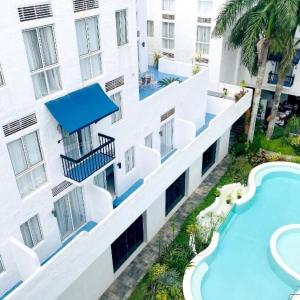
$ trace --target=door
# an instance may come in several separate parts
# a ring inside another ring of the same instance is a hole
[[[167,122],[163,125],[162,124],[160,132],[161,140],[160,147],[161,157],[164,157],[171,152],[174,148],[173,144],[174,128],[173,130],[174,119],[171,120]]]

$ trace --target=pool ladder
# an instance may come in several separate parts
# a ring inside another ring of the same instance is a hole
[[[298,296],[299,296],[299,300],[300,299],[300,291],[299,293],[300,289],[300,286],[296,286],[296,287],[293,292],[289,295],[288,300],[292,300],[294,298],[292,297]],[[298,300],[298,298],[298,297],[295,299],[296,300],[296,299]]]

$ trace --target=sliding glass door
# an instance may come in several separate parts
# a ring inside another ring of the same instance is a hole
[[[172,119],[161,126],[160,134],[161,138],[161,143],[160,147],[161,157],[164,157],[171,152],[174,148],[173,144],[174,128],[173,130],[174,123],[174,119]]]

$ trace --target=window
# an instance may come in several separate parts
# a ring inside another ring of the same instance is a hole
[[[114,272],[116,272],[120,267],[130,256],[144,241],[143,222],[143,216],[141,216],[133,223],[113,242],[111,246],[113,265]]]
[[[82,80],[85,81],[96,77],[102,74],[102,67],[101,50],[98,16],[89,17],[75,21],[77,40],[79,54],[81,73]]]
[[[1,255],[0,256],[0,274],[6,271],[5,270],[5,269],[3,261]]]
[[[175,47],[175,24],[173,23],[167,22],[163,22],[162,25],[162,47],[166,49],[174,49]]]
[[[162,0],[162,9],[165,10],[174,11],[175,9],[175,0]]]
[[[125,167],[126,173],[127,173],[132,170],[135,166],[135,158],[134,147],[132,147],[126,151],[125,154]]]
[[[213,7],[213,3],[212,1],[198,0],[198,5],[197,10],[198,16],[205,17],[207,18],[212,17]]]
[[[151,148],[153,147],[153,135],[152,133],[150,134],[145,137],[145,146]]]
[[[201,54],[208,55],[209,53],[209,47],[210,41],[211,29],[210,27],[202,26],[197,26],[197,37],[196,48],[196,52]]]
[[[72,134],[67,133],[62,127],[61,129],[62,135],[65,155],[71,158],[76,160],[89,153],[92,151],[93,147],[91,131],[90,125]]]
[[[86,223],[86,219],[84,205],[82,190],[79,186],[73,190],[60,199],[55,202],[54,205],[56,216],[61,237],[62,241],[64,239],[75,231],[85,223]]]
[[[24,39],[27,56],[34,88],[36,98],[38,99],[42,97],[53,93],[61,89],[61,85],[60,74],[58,64],[58,60],[55,42],[54,31],[53,26],[49,26],[41,27],[23,31],[23,35]]]
[[[168,187],[166,191],[165,214],[167,216],[170,212],[180,201],[184,196],[185,194],[185,173],[183,173],[180,177],[176,179],[176,181],[171,184],[172,185]]]
[[[31,248],[32,248],[38,244],[43,239],[42,235],[41,228],[38,215],[35,215],[26,222],[21,225],[20,228],[21,232],[25,245]]]
[[[35,131],[12,142],[8,144],[8,149],[10,157],[17,183],[19,191],[22,197],[30,193],[47,181],[46,177],[42,153],[38,136],[38,133]]]
[[[202,175],[204,175],[214,164],[216,160],[216,156],[217,142],[216,142],[208,148],[203,154],[202,161]]]
[[[174,148],[173,144],[174,128],[173,130],[174,119],[172,119],[164,124],[161,128],[160,134],[161,138],[161,148],[160,146],[161,157],[164,157],[170,153]]]
[[[154,21],[152,21],[148,20],[147,23],[147,36],[150,37],[154,37]]]
[[[119,92],[110,96],[111,100],[119,107],[119,110],[111,115],[112,121],[112,123],[116,123],[118,121],[122,119],[122,106],[121,101],[122,103],[121,93]]]
[[[3,72],[0,64],[0,87],[4,86],[5,84],[5,82]]]
[[[127,29],[127,10],[124,9],[116,12],[116,22],[117,38],[117,42],[118,46],[121,46],[128,43],[128,39],[127,34],[128,34]]]

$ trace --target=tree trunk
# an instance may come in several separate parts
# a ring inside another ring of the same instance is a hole
[[[244,116],[244,132],[247,136],[248,134],[250,125],[251,109],[250,107],[245,113]]]
[[[258,75],[257,75],[255,91],[253,99],[251,118],[249,131],[248,134],[248,141],[252,142],[254,137],[256,121],[258,111],[259,107],[263,82],[265,75],[267,61],[269,48],[270,44],[269,40],[265,39],[263,39],[258,43],[257,47],[259,55],[259,64]]]
[[[275,93],[272,110],[269,119],[269,121],[266,136],[267,139],[270,140],[273,134],[275,125],[276,117],[278,112],[278,108],[280,103],[280,100],[283,89],[284,82],[286,77],[286,73],[284,72],[280,72],[279,70],[279,76],[275,91]]]

